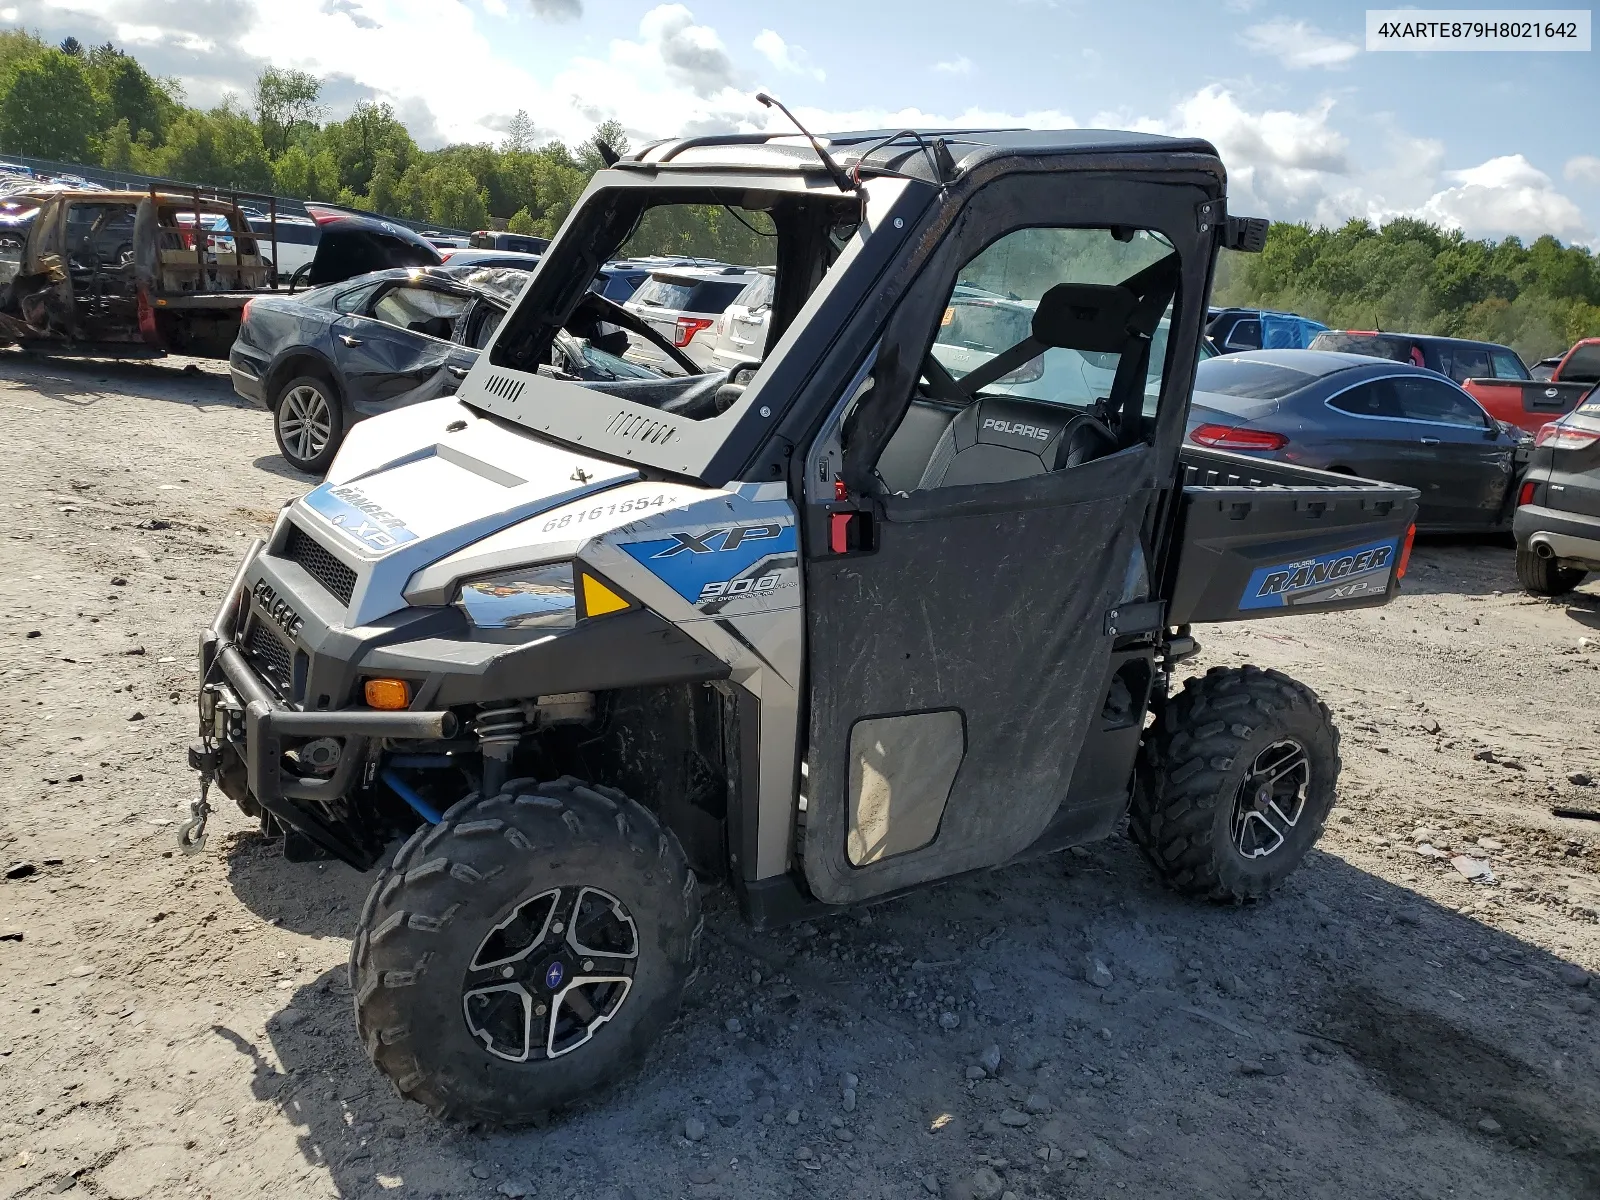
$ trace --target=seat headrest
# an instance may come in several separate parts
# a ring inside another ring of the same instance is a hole
[[[1130,323],[1139,301],[1132,291],[1119,285],[1063,283],[1050,288],[1041,298],[1032,321],[1032,338],[1046,346],[1101,353],[1120,353],[1126,348],[1130,334]]]

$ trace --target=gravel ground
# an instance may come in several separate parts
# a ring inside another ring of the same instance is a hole
[[[227,804],[201,857],[176,855],[172,836],[196,788],[183,751],[191,734],[194,642],[251,536],[263,531],[279,503],[309,486],[277,457],[265,415],[236,401],[218,363],[51,364],[0,355],[0,501],[8,515],[0,562],[0,947],[0,1195],[537,1197],[618,1200],[664,1197],[1239,1197],[1550,1198],[1600,1195],[1600,1088],[1594,1032],[1600,958],[1600,822],[1555,818],[1551,805],[1600,809],[1595,743],[1600,592],[1591,586],[1552,604],[1521,596],[1504,545],[1424,544],[1402,598],[1387,609],[1201,630],[1202,666],[1250,661],[1291,671],[1333,707],[1346,738],[1340,801],[1321,848],[1276,898],[1248,909],[1198,906],[1166,894],[1120,840],[765,936],[743,929],[726,894],[708,893],[707,964],[683,1020],[632,1079],[538,1129],[492,1134],[442,1125],[395,1097],[356,1044],[345,973],[348,933],[369,880],[335,863],[290,864]],[[1450,862],[1463,852],[1491,866],[1493,881],[1469,882]]]

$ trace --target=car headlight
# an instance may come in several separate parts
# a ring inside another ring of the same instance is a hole
[[[551,630],[570,629],[576,624],[576,592],[572,562],[562,562],[519,568],[463,583],[455,603],[473,627],[481,629],[530,629]]]

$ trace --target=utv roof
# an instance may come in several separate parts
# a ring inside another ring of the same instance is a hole
[[[936,182],[931,148],[935,139],[943,139],[960,173],[994,158],[1117,154],[1142,155],[1194,154],[1217,157],[1215,147],[1201,139],[1101,129],[1042,130],[925,128],[913,130],[880,129],[818,135],[818,139],[846,170],[887,171]],[[617,162],[617,169],[650,170],[666,164],[683,168],[750,169],[787,171],[823,169],[812,146],[797,132],[720,134],[668,140],[651,144]]]

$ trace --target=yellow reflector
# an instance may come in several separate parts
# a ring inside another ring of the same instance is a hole
[[[604,584],[586,573],[580,573],[585,615],[591,617],[608,614],[630,608],[629,602]]]
[[[409,701],[409,687],[405,681],[394,679],[370,679],[365,682],[364,691],[365,700],[370,707],[382,710],[401,710],[407,708]]]
[[[940,323],[942,327],[946,327],[952,324],[954,313],[953,307],[947,307],[944,311]]]

